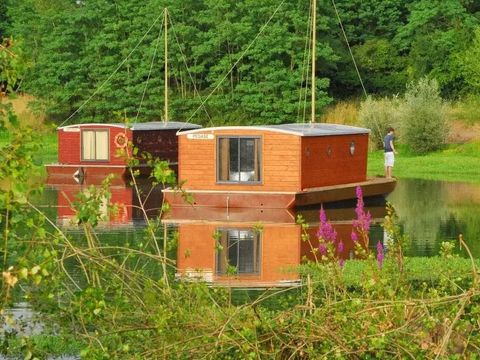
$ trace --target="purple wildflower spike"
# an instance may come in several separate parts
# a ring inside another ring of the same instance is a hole
[[[343,253],[344,249],[344,245],[342,241],[340,241],[339,243],[338,241],[337,247],[337,251],[339,254]]]
[[[353,229],[351,235],[351,239],[354,243],[358,242],[358,236],[357,234]]]
[[[364,232],[368,234],[372,218],[370,212],[365,213],[363,198],[363,194],[360,186],[356,187],[357,201],[357,205],[355,210],[357,217],[357,219],[353,221],[353,226]]]
[[[356,195],[357,199],[363,199],[363,194],[362,190],[360,186],[357,186],[356,189]]]
[[[326,246],[323,244],[319,244],[319,251],[321,255],[325,255],[326,253]]]
[[[346,261],[342,258],[341,257],[338,261],[338,263],[341,269],[342,267],[343,269],[345,262]]]
[[[320,212],[320,221],[319,228],[317,233],[317,237],[324,240],[324,241],[335,242],[337,235],[337,233],[332,226],[328,221],[324,210],[322,205]]]
[[[384,259],[384,249],[382,244],[379,240],[379,242],[377,242],[377,262],[379,267],[382,268],[383,263]]]

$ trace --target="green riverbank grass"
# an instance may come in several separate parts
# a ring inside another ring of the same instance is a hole
[[[7,354],[16,357],[13,359],[47,359],[51,357],[69,357],[76,358],[81,351],[85,344],[78,339],[70,335],[49,335],[37,334],[39,335],[23,336],[15,336],[10,338],[6,338],[2,341],[0,354]]]
[[[35,162],[43,164],[56,163],[58,160],[57,148],[58,140],[56,132],[51,131],[47,132],[42,132],[37,135],[41,138],[42,148],[42,152],[35,155]],[[10,138],[8,134],[4,132],[0,132],[0,148],[2,148],[10,143]]]
[[[445,149],[424,155],[418,155],[413,153],[405,146],[401,145],[397,146],[399,152],[396,158],[393,175],[398,178],[416,178],[421,179],[463,182],[480,183],[480,141],[457,145],[448,145]],[[369,176],[384,175],[384,154],[382,150],[369,152],[368,167],[368,172]]]

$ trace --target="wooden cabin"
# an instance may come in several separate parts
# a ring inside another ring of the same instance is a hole
[[[128,175],[125,156],[121,156],[122,149],[126,149],[129,143],[138,148],[140,153],[145,151],[160,159],[169,161],[172,167],[177,171],[178,155],[178,140],[176,134],[179,129],[197,129],[201,126],[180,122],[151,122],[147,123],[138,123],[129,125],[121,124],[83,124],[71,125],[58,128],[58,163],[47,165],[48,179],[47,184],[82,183],[99,184],[107,175],[112,173],[116,175],[117,181],[122,182],[122,178]],[[146,168],[141,166],[142,170],[147,170]]]
[[[232,208],[239,207],[286,208],[355,198],[355,190],[357,186],[362,186],[365,197],[386,194],[393,190],[396,181],[382,178],[367,179],[368,129],[343,125],[308,123],[282,125],[223,127],[197,129],[179,132],[179,179],[185,182],[183,188],[194,195],[194,205]],[[164,193],[168,202],[174,206],[183,206],[182,198],[173,191],[166,189]]]

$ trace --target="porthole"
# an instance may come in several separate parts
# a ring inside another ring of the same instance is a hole
[[[353,156],[355,152],[355,143],[353,140],[350,144],[349,150],[350,148],[350,154]]]

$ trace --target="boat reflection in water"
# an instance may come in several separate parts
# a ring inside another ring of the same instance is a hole
[[[162,221],[166,226],[178,228],[177,267],[176,277],[183,280],[201,280],[213,285],[234,287],[255,288],[282,287],[294,286],[300,282],[298,267],[304,259],[316,260],[312,250],[318,247],[317,233],[319,221],[319,206],[293,210],[289,209],[241,209],[237,208],[231,209],[207,207],[174,207]],[[127,240],[141,233],[145,222],[143,211],[140,206],[142,202],[148,217],[158,216],[162,199],[161,190],[148,184],[141,184],[140,198],[137,191],[127,184],[110,186],[110,205],[115,205],[116,211],[110,212],[106,200],[102,205],[104,219],[98,226],[101,234],[100,241],[122,241],[122,235]],[[337,232],[338,238],[343,240],[344,250],[341,256],[345,259],[353,257],[353,244],[349,237],[352,231],[352,221],[355,217],[355,202],[328,204],[325,209],[327,217]],[[64,228],[74,230],[79,227],[72,204],[76,200],[78,192],[90,192],[89,186],[71,185],[56,185],[57,224]],[[366,208],[372,215],[374,222],[371,233],[371,245],[383,239],[383,232],[379,225],[385,216],[385,200],[377,198],[375,202],[367,201]],[[309,241],[302,241],[302,226],[296,223],[299,214],[309,226],[307,230]]]
[[[144,223],[144,212],[149,218],[154,217],[159,215],[163,197],[161,190],[159,186],[153,186],[148,181],[144,181],[139,184],[138,191],[126,181],[120,183],[117,181],[114,185],[110,186],[108,190],[110,198],[104,197],[100,207],[101,219],[99,223],[100,227],[109,227],[128,226],[134,223]],[[78,195],[81,193],[88,194],[91,190],[91,185],[85,185],[61,184],[50,186],[50,191],[56,192],[57,224],[65,228],[77,226],[75,215],[74,203],[78,201]],[[95,185],[96,190],[100,189],[100,185]]]
[[[223,209],[201,209],[193,207],[180,209],[175,207],[165,223],[177,223],[178,229],[177,278],[185,280],[197,280],[220,286],[252,288],[285,287],[293,286],[299,283],[300,279],[297,268],[304,259],[315,260],[312,249],[318,247],[317,233],[319,220],[319,207],[298,210],[294,213],[285,209],[275,209],[269,210],[249,209],[230,211]],[[344,244],[343,258],[347,259],[353,257],[353,243],[350,238],[352,230],[352,220],[355,216],[354,206],[345,207],[345,204],[334,204],[326,210],[327,217],[337,232],[338,238],[343,240]],[[383,233],[379,226],[385,215],[385,202],[383,200],[365,208],[371,212],[374,221],[373,230],[371,235],[372,243],[383,239]],[[310,241],[302,241],[302,227],[294,221],[300,214],[309,226],[307,231]]]

